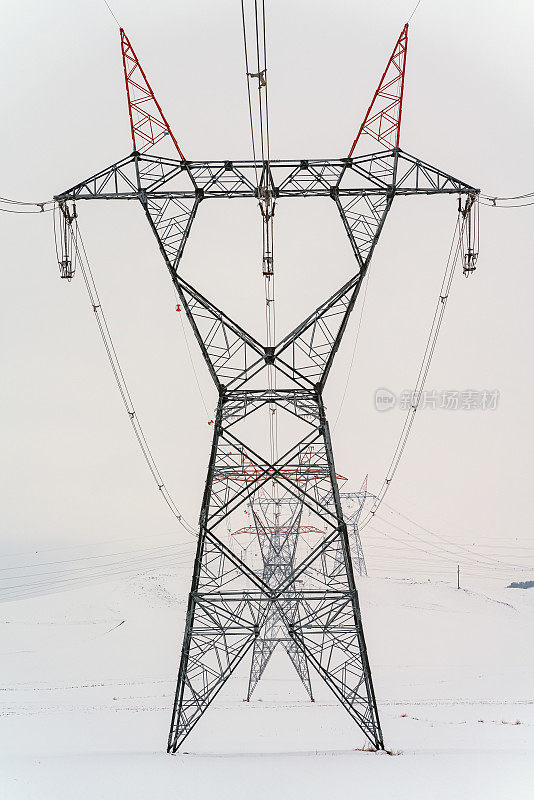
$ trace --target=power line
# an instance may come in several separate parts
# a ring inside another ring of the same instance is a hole
[[[31,211],[29,210],[22,210],[8,209],[0,207],[0,212],[6,213],[23,214],[35,214],[46,213],[54,210],[53,208],[43,209]]]
[[[372,530],[388,540],[397,542],[405,547],[421,552],[432,558],[447,562],[453,565],[457,564],[459,560],[458,554],[448,552],[444,550],[443,552],[430,551],[423,546],[425,544],[432,546],[432,544],[423,540],[413,534],[403,531],[416,540],[418,544],[396,537],[387,532],[380,529],[373,525],[369,525],[367,530]],[[489,565],[483,562],[471,561],[467,564],[465,558],[461,562],[466,568],[475,571],[477,566],[482,567],[484,571],[478,569],[478,575],[497,574],[509,576],[510,570],[504,567],[498,568]],[[532,571],[527,567],[517,567],[513,570],[529,573]],[[383,567],[388,571],[389,567]]]
[[[47,205],[54,205],[55,201],[53,200],[41,201],[43,202],[35,201],[21,201],[10,198],[0,197],[0,201],[4,203],[16,205],[21,206],[34,206],[43,207]]]
[[[487,570],[494,572],[508,572],[511,570],[532,571],[528,566],[515,564],[507,564],[504,562],[490,563],[482,557],[478,558],[476,554],[469,554],[465,555],[450,551],[441,545],[436,544],[409,531],[403,527],[382,518],[378,517],[382,522],[393,527],[418,543],[418,545],[414,545],[411,541],[407,541],[403,539],[399,539],[389,533],[377,528],[369,528],[394,541],[404,545],[421,551],[434,558],[445,559],[455,563],[460,559],[468,566],[479,566]],[[425,546],[435,548],[432,550],[425,549]]]
[[[241,0],[242,25],[244,46],[245,64],[247,87],[248,103],[253,157],[256,181],[256,185],[259,194],[259,179],[257,167],[253,117],[251,96],[250,79],[250,74],[247,43],[246,22],[244,4],[244,0]]]
[[[66,209],[61,211],[65,232],[68,227],[73,253],[73,270],[76,263],[80,265],[87,292],[114,377],[141,451],[163,499],[181,526],[192,536],[197,536],[196,531],[185,519],[176,505],[165,484],[147,441],[145,434],[137,415],[113,341],[101,303],[78,224],[75,214],[69,220],[65,217]],[[54,214],[54,229],[56,244],[56,253],[58,252],[55,219]]]
[[[508,208],[519,208],[527,206],[534,205],[534,200],[530,200],[534,197],[534,192],[527,193],[514,196],[499,196],[489,195],[481,193],[480,195],[481,201],[480,199],[481,204],[489,207]],[[514,200],[526,200],[529,202],[521,203],[509,203]]]
[[[455,561],[460,557],[457,552],[453,552],[440,544],[437,544],[424,538],[389,520],[384,519],[383,517],[378,516],[375,518],[379,519],[387,525],[390,525],[410,537],[421,543],[431,547],[438,551],[435,555],[441,557],[441,553],[445,553]],[[514,564],[509,564],[495,560],[491,560],[484,556],[480,557],[475,553],[468,551],[460,556],[464,562],[476,564],[491,569],[530,569],[522,565]],[[426,551],[433,554],[435,551]]]
[[[142,574],[162,568],[162,565],[152,566],[148,565],[142,569],[137,567],[124,570],[117,570],[99,573],[84,577],[78,576],[72,578],[54,579],[22,584],[18,587],[11,587],[0,590],[0,602],[11,601],[22,599],[33,596],[75,589],[98,582],[107,582],[110,578],[115,580],[123,576],[135,577]],[[190,564],[190,559],[185,559],[174,560],[170,559],[165,567],[178,567]],[[20,589],[18,593],[12,594],[16,589]]]
[[[514,200],[527,198],[534,197],[534,192],[526,193],[514,196],[500,196],[488,195],[483,193],[482,192],[480,196],[485,199],[504,201],[510,200]]]
[[[3,553],[0,558],[12,558],[20,555],[24,556],[28,556],[34,553],[53,552],[76,549],[91,547],[102,544],[106,545],[118,542],[128,542],[142,540],[175,536],[175,532],[163,534],[153,534],[143,536],[123,537],[116,539],[112,539],[100,540],[96,542],[72,543],[44,548],[40,547],[38,551],[19,551],[7,553]]]
[[[520,208],[529,206],[534,205],[534,201],[520,204],[509,204],[505,205],[496,203],[498,202],[493,202],[493,198],[491,203],[485,202],[482,200],[480,201],[481,205],[488,207],[499,208]]]
[[[0,212],[22,214],[36,214],[45,213],[53,210],[55,204],[53,200],[43,201],[44,202],[21,201],[3,197],[0,197]],[[3,208],[2,205],[6,205],[13,206],[10,208]],[[45,208],[45,206],[50,206],[50,208]]]
[[[116,23],[120,29],[120,25],[118,20],[110,5],[107,0],[102,0],[105,4]]]
[[[70,559],[61,559],[53,561],[42,562],[4,567],[0,568],[0,572],[4,572],[25,569],[36,569],[45,566],[53,566],[63,564],[72,564],[76,562],[83,562],[138,553],[148,553],[177,548],[187,550],[192,544],[175,544],[160,546],[152,548],[143,548],[135,550],[120,551],[115,553],[107,553],[96,555],[75,557]]]
[[[159,555],[152,555],[145,557],[138,558],[124,559],[103,564],[79,566],[56,570],[50,570],[25,574],[17,574],[10,576],[4,576],[0,578],[0,582],[5,585],[0,586],[0,591],[8,590],[21,585],[9,586],[6,582],[24,579],[38,579],[53,576],[59,579],[70,575],[76,577],[76,574],[83,573],[91,574],[98,570],[107,570],[113,567],[119,567],[123,570],[128,571],[135,568],[138,564],[153,565],[158,565],[162,559],[169,559],[169,555],[173,554],[164,553]],[[184,559],[183,563],[189,563],[191,559]],[[172,557],[177,558],[182,554],[178,553]]]
[[[479,559],[500,564],[508,568],[522,567],[522,565],[504,562],[489,555],[478,554],[463,545],[448,540],[431,530],[398,511],[384,501],[384,505],[394,513],[427,533],[433,537],[447,544],[463,551],[469,555],[477,557]]]
[[[273,218],[276,201],[271,191],[269,182],[265,180],[265,185],[260,185],[256,157],[256,139],[258,135],[262,166],[262,174],[269,169],[270,159],[270,147],[266,26],[265,1],[261,0],[261,11],[258,5],[258,0],[254,0],[254,9],[253,26],[255,38],[256,72],[250,72],[247,39],[247,27],[244,0],[241,0],[241,10],[249,115],[256,184],[259,206],[262,216],[262,270],[264,279],[266,347],[274,347],[276,343],[276,317],[273,230]],[[278,423],[277,406],[271,402],[268,407],[269,413],[269,442],[271,463],[275,463],[278,457]],[[256,134],[252,106],[250,83],[251,78],[258,79],[258,134]],[[269,390],[277,390],[277,372],[270,363],[267,367],[268,384]],[[277,493],[277,485],[273,484],[273,491]]]
[[[407,413],[404,424],[388,469],[381,487],[369,512],[360,525],[360,530],[364,528],[375,514],[388,490],[395,475],[407,443],[432,361],[444,314],[458,260],[462,252],[462,241],[463,233],[468,217],[467,213],[462,217],[462,211],[459,212],[453,235],[431,327],[414,389],[411,405]]]
[[[423,0],[418,0],[418,1],[415,6],[407,21],[408,25],[410,23],[413,17],[418,9],[420,4],[422,1]]]

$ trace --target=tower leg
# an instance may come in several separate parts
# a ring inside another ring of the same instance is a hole
[[[260,604],[249,599],[246,593],[235,594],[202,592],[197,584],[190,593],[182,651],[168,744],[168,752],[175,752],[202,716],[234,670],[253,645],[258,635],[262,613]],[[195,573],[202,570],[197,570],[198,562],[203,558],[202,551],[211,551],[209,558],[213,561],[213,549],[206,546],[200,537]]]
[[[272,465],[243,443],[230,428],[239,421],[236,409],[245,408],[247,416],[265,403],[265,392],[249,391],[244,404],[242,391],[234,402],[230,392],[220,397],[213,443],[200,519],[200,532],[190,596],[168,748],[169,752],[176,752],[245,655],[252,650],[252,667],[248,691],[249,699],[278,642],[284,646],[311,698],[309,664],[314,667],[375,748],[384,748],[365,643],[346,526],[343,519],[327,421],[320,396],[311,392],[302,399],[292,396],[292,413],[301,414],[312,430]],[[261,578],[217,537],[217,526],[233,511],[270,485],[277,484],[276,498],[289,497],[323,520],[326,530],[323,538],[305,557],[290,549],[280,561],[291,534],[281,537],[279,525],[271,534],[267,525],[263,525],[269,569]],[[303,454],[311,453],[306,472],[302,473]],[[282,404],[290,390],[276,390]]]

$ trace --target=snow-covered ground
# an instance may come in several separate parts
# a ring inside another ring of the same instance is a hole
[[[3,798],[33,800],[137,800],[167,796],[178,798],[323,798],[327,797],[406,798],[512,798],[520,800],[534,797],[534,647],[533,642],[534,590],[495,588],[495,582],[461,591],[443,583],[371,578],[360,580],[362,611],[386,744],[393,755],[364,752],[364,738],[316,677],[316,703],[308,703],[285,654],[277,653],[258,687],[254,702],[244,703],[246,666],[229,682],[184,745],[186,752],[170,757],[165,748],[183,624],[190,567],[186,565],[54,594],[1,604],[1,663],[0,773]]]

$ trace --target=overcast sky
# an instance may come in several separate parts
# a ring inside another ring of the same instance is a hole
[[[2,553],[171,532],[175,523],[153,486],[124,413],[79,275],[71,284],[60,281],[54,255],[51,215],[0,214],[2,253]],[[482,543],[497,537],[528,538],[532,525],[534,379],[531,370],[534,206],[515,210],[481,209],[481,246],[477,272],[469,280],[456,276],[427,389],[499,389],[500,401],[497,411],[421,411],[388,500],[395,507],[460,542]],[[531,2],[423,0],[410,26],[401,147],[492,195],[513,195],[534,191],[532,34],[534,14]],[[3,197],[43,201],[131,152],[118,31],[103,1],[3,2],[1,64]],[[110,325],[141,420],[171,492],[190,520],[197,519],[211,436],[176,315],[171,282],[138,204],[79,203],[80,223]],[[399,198],[394,205],[374,257],[357,354],[334,439],[336,466],[357,489],[367,472],[371,488],[379,489],[404,420],[400,410],[379,414],[372,404],[377,386],[399,392],[414,386],[456,217],[456,197]],[[414,5],[410,2],[267,0],[272,157],[338,157],[346,155],[399,33]],[[239,0],[152,0],[113,0],[113,9],[130,37],[185,154],[190,158],[250,158]],[[183,274],[246,328],[263,316],[259,242],[260,217],[254,202],[219,203],[201,208],[183,260]],[[279,202],[276,220],[278,320],[281,335],[354,271],[349,245],[331,200]],[[337,414],[351,356],[358,316],[357,308],[327,387],[326,400],[332,421]],[[196,366],[210,409],[217,401],[198,352]]]

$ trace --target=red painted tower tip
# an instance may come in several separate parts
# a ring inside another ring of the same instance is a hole
[[[399,146],[406,60],[408,37],[408,23],[406,23],[401,32],[363,122],[349,152],[349,158],[352,156],[361,137],[367,134],[377,141],[386,149],[392,149]]]
[[[123,28],[120,28],[121,46],[133,146],[134,151],[146,152],[166,136],[170,136],[182,160],[185,158],[170,127],[150,85],[145,73]]]

